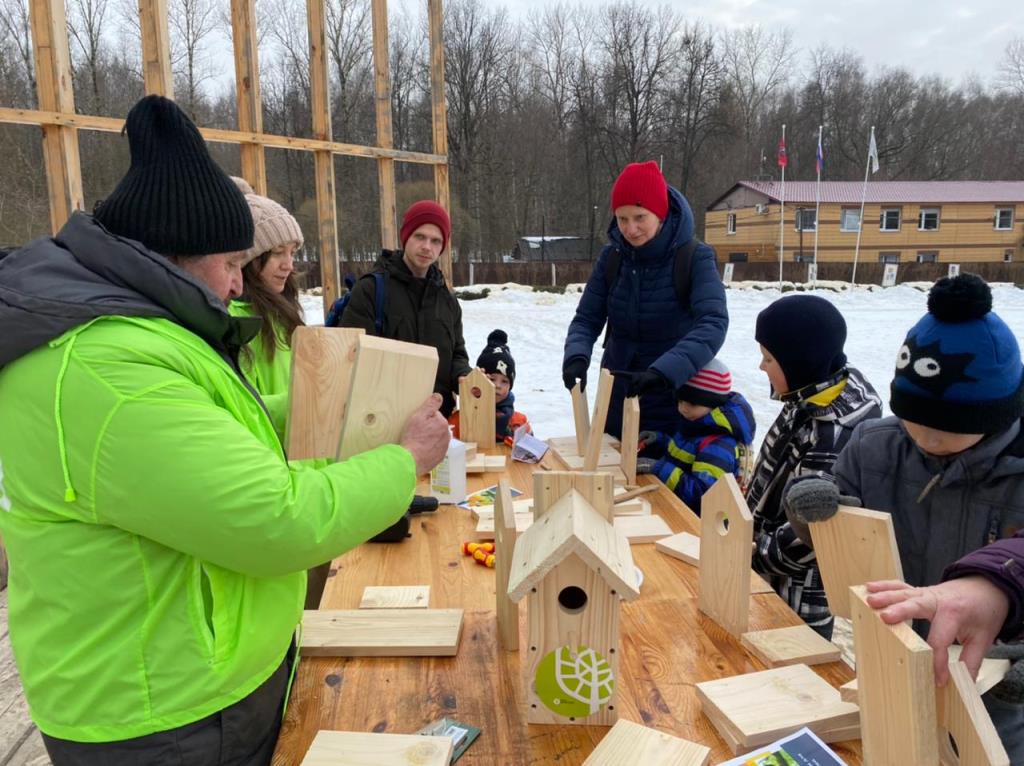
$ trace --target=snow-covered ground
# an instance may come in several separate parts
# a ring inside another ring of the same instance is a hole
[[[543,438],[574,433],[570,399],[561,381],[561,362],[565,333],[579,299],[579,292],[560,294],[533,292],[531,288],[514,285],[490,286],[491,294],[483,300],[462,301],[465,340],[472,364],[485,345],[487,334],[496,327],[507,331],[510,349],[518,367],[514,390],[517,409],[527,414],[537,435]],[[908,285],[885,289],[857,289],[840,293],[822,289],[815,293],[834,303],[844,316],[848,325],[847,355],[851,364],[861,370],[887,401],[896,354],[907,331],[926,311],[926,292]],[[727,338],[719,356],[731,369],[735,388],[751,402],[758,424],[758,444],[780,409],[780,404],[770,399],[767,378],[758,368],[760,354],[753,335],[757,313],[781,295],[778,289],[727,289],[730,323]],[[993,287],[994,309],[1008,324],[1019,339],[1024,338],[1024,290],[998,285]],[[322,323],[321,298],[310,295],[302,297],[310,324]],[[596,381],[600,357],[599,339],[587,381]],[[587,391],[592,400],[596,386],[588,384]]]

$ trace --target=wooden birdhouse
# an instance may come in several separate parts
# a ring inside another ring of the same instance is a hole
[[[619,639],[620,600],[638,597],[637,575],[627,539],[574,488],[551,505],[517,538],[508,587],[509,598],[517,602],[527,597],[529,636],[525,669],[529,723],[612,725],[617,719],[616,696],[621,645]]]

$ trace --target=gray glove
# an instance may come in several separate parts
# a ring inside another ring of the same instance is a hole
[[[1013,663],[1006,675],[991,691],[992,695],[1004,702],[1019,705],[1024,703],[1024,659],[1022,659],[1022,644],[1009,644],[993,646],[986,655],[986,657],[1011,659]]]
[[[653,473],[655,464],[657,463],[657,459],[641,457],[637,458],[636,473],[639,474],[649,474]]]
[[[836,514],[840,505],[860,506],[860,499],[842,495],[833,481],[812,475],[792,478],[788,482],[783,494],[782,506],[791,527],[796,535],[809,547],[813,548],[808,523],[828,520]]]

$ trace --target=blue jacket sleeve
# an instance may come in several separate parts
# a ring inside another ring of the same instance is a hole
[[[583,292],[574,317],[569,326],[565,343],[563,363],[574,359],[581,358],[590,361],[594,344],[604,328],[607,320],[607,286],[605,278],[605,265],[611,246],[606,246],[597,260]]]
[[[714,251],[705,245],[697,248],[691,270],[691,283],[690,306],[695,321],[689,332],[650,366],[670,381],[673,388],[682,385],[713,358],[723,345],[728,325],[728,314],[724,287],[719,276]]]

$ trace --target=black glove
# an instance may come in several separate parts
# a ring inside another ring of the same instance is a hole
[[[570,390],[579,382],[581,391],[585,390],[589,362],[585,359],[578,358],[565,361],[563,367],[563,381],[566,388]]]
[[[658,461],[652,458],[638,458],[636,466],[636,474],[650,474],[654,472],[654,466]]]
[[[658,439],[658,433],[655,431],[644,430],[646,431],[640,431],[638,435],[638,452],[656,443]]]
[[[613,371],[613,375],[626,381],[626,397],[628,398],[664,390],[668,388],[668,381],[658,372],[650,368],[641,372]]]
[[[860,506],[860,499],[840,495],[838,488],[833,481],[816,476],[810,475],[791,478],[784,489],[782,507],[794,532],[806,545],[813,548],[808,523],[828,520],[837,513],[840,505]]]

